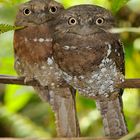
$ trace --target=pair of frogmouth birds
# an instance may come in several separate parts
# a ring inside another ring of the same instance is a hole
[[[79,5],[71,7],[65,10],[61,4],[52,0],[32,0],[21,5],[17,14],[15,25],[18,26],[23,26],[26,28],[15,31],[14,36],[15,68],[19,75],[24,76],[26,81],[34,79],[39,82],[40,86],[34,87],[38,92],[42,99],[49,100],[49,96],[52,94],[63,96],[67,96],[67,91],[72,91],[71,88],[76,89],[83,95],[92,98],[96,100],[97,107],[101,112],[106,135],[117,136],[121,136],[128,133],[122,108],[122,89],[117,88],[116,85],[124,79],[124,57],[123,48],[117,34],[113,34],[108,31],[115,26],[115,20],[110,11],[95,5]]]

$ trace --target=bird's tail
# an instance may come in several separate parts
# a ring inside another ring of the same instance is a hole
[[[101,114],[103,121],[104,129],[106,137],[107,136],[114,136],[116,137],[126,135],[128,133],[127,126],[126,124],[124,115],[123,110],[122,97],[120,96],[115,99],[113,100],[96,100],[96,103],[97,107],[101,113]]]
[[[77,117],[76,106],[75,100],[76,90],[72,88],[67,87],[65,88],[61,88],[50,90],[49,91],[48,87],[44,87],[38,86],[39,87],[34,87],[34,88],[38,93],[40,97],[43,101],[47,101],[50,105],[53,110],[53,111],[55,115],[56,122],[57,128],[57,132],[60,137],[76,137],[80,136],[80,129],[78,119]]]

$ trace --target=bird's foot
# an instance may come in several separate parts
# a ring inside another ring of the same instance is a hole
[[[29,82],[34,80],[35,79],[31,76],[27,76],[29,77],[25,77],[24,82],[25,83],[29,83]]]

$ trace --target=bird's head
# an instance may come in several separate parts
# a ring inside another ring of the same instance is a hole
[[[59,33],[60,32],[64,33],[75,34],[85,36],[93,34],[107,32],[110,28],[115,26],[115,22],[114,18],[109,10],[106,9],[99,6],[93,5],[76,5],[78,6],[74,6],[64,11],[57,17],[55,25],[55,31]]]
[[[57,2],[53,0],[30,0],[30,1],[20,5],[16,18],[15,25],[18,26],[25,26],[34,25],[38,25],[42,24],[51,20],[55,17],[56,17],[58,13],[64,9],[64,7],[62,5]]]

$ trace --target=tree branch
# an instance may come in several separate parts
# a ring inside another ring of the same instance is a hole
[[[25,82],[25,78],[24,77],[20,77],[5,75],[0,75],[0,83],[3,84],[14,84],[21,85],[32,86],[36,86],[40,84],[35,80],[34,79],[30,81]]]
[[[40,84],[35,80],[34,79],[30,81],[25,82],[25,81],[24,77],[20,77],[5,75],[0,75],[0,83],[3,84],[16,84],[21,85],[32,86],[36,86]],[[140,88],[140,78],[136,78],[138,79],[125,79],[121,84],[117,85],[117,87],[122,88]]]
[[[125,88],[140,88],[140,78],[135,78],[137,79],[125,79],[124,82],[120,83],[122,84],[117,85],[118,87]]]

